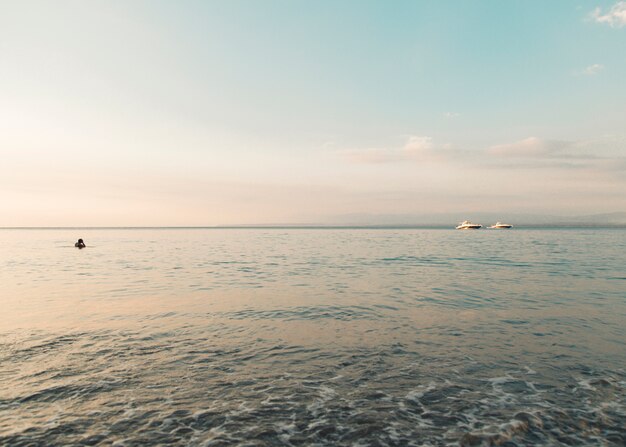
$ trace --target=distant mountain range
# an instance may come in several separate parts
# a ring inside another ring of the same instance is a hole
[[[571,216],[542,215],[538,214],[494,213],[484,212],[474,213],[461,213],[413,214],[350,214],[335,216],[329,219],[326,225],[384,226],[450,226],[462,221],[467,220],[485,225],[491,225],[498,221],[509,223],[516,226],[543,226],[547,225],[570,226],[626,226],[626,212],[619,212],[589,215]]]

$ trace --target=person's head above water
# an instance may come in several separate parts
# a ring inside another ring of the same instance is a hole
[[[86,246],[83,240],[84,239],[77,239],[79,240],[75,243],[75,247],[82,248],[84,248]]]

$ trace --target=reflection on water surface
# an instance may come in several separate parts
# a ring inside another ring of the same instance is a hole
[[[206,230],[0,230],[0,276],[3,311],[0,315],[0,444],[174,445],[292,445],[317,443],[321,445],[623,445],[626,439],[625,366],[626,230],[531,230],[460,232],[441,230]],[[78,236],[86,240],[86,250],[72,248]]]

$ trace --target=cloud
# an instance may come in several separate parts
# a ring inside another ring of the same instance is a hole
[[[433,140],[431,137],[419,136],[410,136],[408,140],[403,149],[405,153],[413,156],[415,155],[419,156],[429,154],[432,150],[434,146],[433,144]]]
[[[456,112],[445,112],[444,115],[445,118],[450,119],[456,118],[460,116],[460,114]]]
[[[392,148],[374,148],[343,151],[339,153],[352,164],[420,164],[439,173],[464,172],[473,172],[478,175],[486,169],[491,172],[498,170],[505,172],[521,172],[538,169],[545,170],[563,175],[568,172],[575,172],[579,175],[594,173],[600,178],[626,177],[626,136],[607,136],[585,140],[564,140],[548,139],[531,136],[518,141],[494,145],[481,149],[462,149],[435,142],[433,138],[425,136],[410,136],[402,147]]]
[[[605,66],[601,64],[596,63],[586,67],[583,69],[572,71],[572,75],[575,76],[586,76],[588,77],[597,75],[603,71],[605,70]]]
[[[551,168],[561,172],[573,170],[601,173],[623,173],[626,168],[626,158],[622,155],[626,149],[626,139],[613,136],[606,136],[601,138],[571,141],[542,139],[535,137],[530,137],[516,142],[492,146],[483,151],[483,157],[478,156],[475,160],[481,165],[492,168],[521,169]]]
[[[572,142],[556,140],[546,140],[534,137],[530,137],[523,140],[511,143],[491,146],[486,151],[489,155],[501,157],[531,158],[553,156],[563,150],[573,145]]]
[[[604,65],[598,64],[593,64],[583,69],[585,70],[582,70],[581,74],[589,76],[591,76],[595,75],[604,70]]]
[[[613,27],[621,27],[626,25],[626,1],[619,1],[604,15],[599,7],[594,10],[590,15],[591,19],[598,23],[605,23]]]
[[[446,158],[445,153],[447,145],[439,147],[435,145],[432,137],[424,136],[409,136],[405,144],[399,148],[371,148],[342,151],[343,157],[354,163],[369,164],[378,164],[382,163],[416,161],[424,162],[441,161]]]

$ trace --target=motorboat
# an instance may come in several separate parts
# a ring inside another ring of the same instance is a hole
[[[456,225],[456,229],[461,230],[478,229],[482,228],[482,224],[476,224],[469,221],[464,221],[457,226]]]
[[[497,223],[489,227],[489,228],[494,229],[508,229],[512,228],[512,225],[504,223],[498,222]]]

